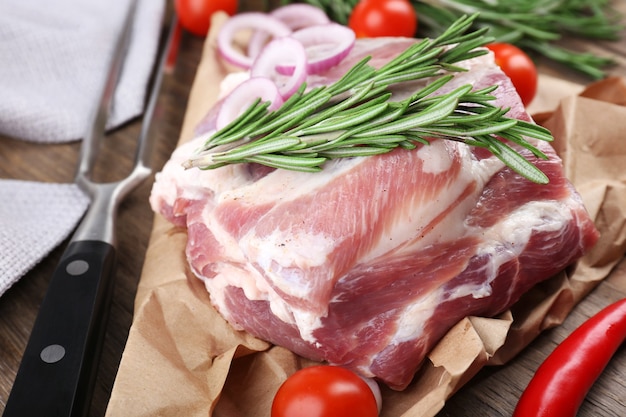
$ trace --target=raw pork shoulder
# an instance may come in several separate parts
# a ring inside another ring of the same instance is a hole
[[[493,156],[456,142],[437,140],[414,151],[398,150],[382,156],[331,161],[322,172],[313,174],[269,169],[252,165],[232,165],[213,170],[183,169],[180,164],[198,147],[197,141],[181,146],[158,175],[151,197],[151,206],[175,224],[188,228],[187,256],[193,272],[204,281],[216,308],[234,326],[309,358],[346,366],[365,376],[376,377],[394,389],[405,389],[430,349],[458,321],[468,315],[493,316],[509,308],[528,288],[567,267],[597,241],[597,232],[573,186],[564,178],[560,159],[546,142],[536,144],[551,159],[535,163],[550,177],[549,185],[538,185],[516,175]],[[469,72],[458,74],[448,88],[469,83],[479,88],[497,84],[497,105],[511,108],[509,116],[530,120],[509,80],[494,64],[491,55],[468,61]],[[387,39],[358,43],[347,60],[324,76],[308,80],[312,84],[333,81],[365,54],[372,54],[374,63],[384,61],[407,46],[407,40]],[[203,129],[211,127],[210,116]]]

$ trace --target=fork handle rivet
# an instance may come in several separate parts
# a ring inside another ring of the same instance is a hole
[[[40,358],[46,363],[52,364],[60,361],[65,355],[65,348],[62,346],[57,344],[53,344],[46,347],[42,350],[40,354]]]
[[[89,267],[89,263],[83,260],[75,260],[67,264],[66,268],[66,272],[70,275],[75,276],[81,275],[88,271]]]

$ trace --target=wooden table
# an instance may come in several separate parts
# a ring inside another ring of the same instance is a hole
[[[521,393],[538,365],[566,335],[588,317],[612,301],[626,296],[626,286],[609,280],[602,283],[573,311],[563,325],[544,333],[513,361],[505,366],[484,369],[452,398],[441,412],[440,416],[503,416],[510,415]],[[119,261],[115,292],[90,416],[100,416],[104,413],[132,320],[134,298],[152,225],[153,216],[147,200],[152,182],[150,177],[121,204],[118,222],[119,242]],[[50,276],[64,248],[64,242],[0,298],[0,411],[4,408],[39,305],[45,293]],[[175,147],[184,115],[188,95],[200,57],[203,40],[183,33],[176,68],[165,76],[152,130],[156,144],[152,164],[156,171],[163,165]],[[71,182],[80,145],[76,143],[53,145],[38,145],[0,136],[0,177],[52,182]],[[580,416],[593,416],[626,415],[626,348],[622,347],[590,393],[580,412]],[[134,120],[109,135],[104,151],[104,162],[98,165],[97,177],[106,180],[118,178],[126,173],[133,157],[134,145],[140,129],[140,120]],[[581,47],[609,52],[618,58],[618,64],[610,73],[626,77],[626,35],[621,43],[583,43]],[[584,81],[580,76],[558,69],[560,75],[578,82]],[[626,1],[617,1],[617,5],[626,15]]]

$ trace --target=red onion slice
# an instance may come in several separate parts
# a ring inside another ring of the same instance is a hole
[[[301,29],[306,27],[330,23],[331,21],[324,11],[318,7],[303,3],[293,3],[278,8],[269,13],[271,16],[277,18],[293,31]],[[249,56],[254,57],[258,56],[264,46],[268,41],[270,35],[264,31],[257,30],[253,34],[250,39],[247,51]]]
[[[372,392],[375,398],[378,410],[379,415],[382,409],[382,395],[379,384],[372,378],[369,378],[360,376],[360,377],[368,386]]]
[[[259,12],[249,12],[235,15],[231,17],[225,22],[220,31],[217,38],[217,46],[220,53],[227,61],[234,65],[244,68],[250,68],[253,62],[253,58],[244,54],[236,49],[233,45],[234,38],[238,31],[249,29],[254,29],[269,33],[274,37],[280,37],[287,36],[292,32],[290,28],[278,19],[267,14]]]
[[[271,41],[261,52],[252,65],[251,72],[251,77],[264,77],[270,79],[276,84],[283,99],[290,97],[300,86],[305,81],[307,74],[307,59],[305,50],[302,44],[298,41],[289,37],[283,37]],[[276,67],[281,64],[288,65],[294,69],[290,75],[281,75],[276,71]]]
[[[237,87],[227,96],[226,96],[218,113],[215,124],[217,130],[222,129],[239,116],[256,100],[260,98],[262,101],[270,101],[269,110],[274,110],[278,108],[283,104],[283,100],[274,82],[267,78],[261,77],[253,77],[243,82]]]
[[[315,6],[303,3],[293,3],[277,8],[269,14],[277,18],[286,24],[290,29],[295,30],[316,25],[331,23],[330,19],[323,10]]]
[[[300,41],[304,46],[307,53],[307,72],[310,74],[318,74],[328,69],[337,64],[346,57],[354,45],[355,41],[355,34],[349,27],[334,23],[308,27],[292,33],[290,37]],[[278,72],[284,74],[291,74],[294,70],[293,66],[280,64],[277,68]]]

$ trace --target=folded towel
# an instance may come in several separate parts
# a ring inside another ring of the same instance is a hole
[[[76,185],[33,182],[16,180],[2,180],[0,184],[0,251],[0,296],[5,291],[67,237],[74,228],[88,206],[89,199]]]
[[[0,7],[0,134],[35,142],[64,142],[82,138],[102,87],[124,19],[131,0],[2,0]],[[139,0],[130,44],[108,124],[109,128],[117,126],[141,114],[145,98],[146,88],[156,56],[165,5],[165,0]]]
[[[41,143],[63,142],[82,139],[98,100],[131,0],[1,0],[0,8],[0,135]],[[0,183],[0,295],[68,237],[88,207],[89,199],[74,184],[59,184],[3,179]],[[142,113],[150,77],[156,58],[165,8],[165,0],[137,0],[137,8],[130,43],[114,99],[112,113],[107,124],[108,128],[116,127]],[[44,144],[40,152],[46,152]]]

